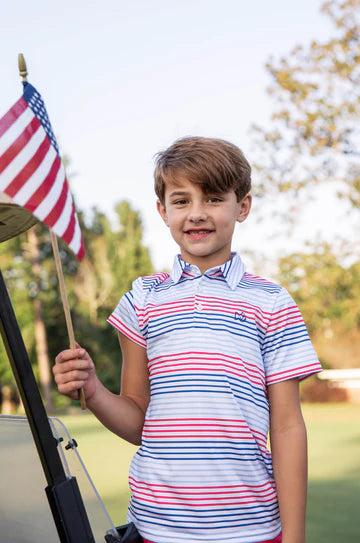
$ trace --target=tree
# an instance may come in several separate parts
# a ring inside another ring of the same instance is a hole
[[[49,257],[49,250],[43,248],[50,244],[48,231],[43,225],[38,224],[26,232],[1,244],[0,250],[2,270],[27,350],[34,367],[34,371],[39,381],[43,398],[47,408],[51,412],[54,406],[51,391],[52,383],[46,328],[44,314],[49,313],[45,308],[52,305],[52,291],[54,282],[50,277],[56,273],[52,261]],[[3,345],[1,345],[0,381],[2,385],[8,385],[15,391],[14,381]]]
[[[321,183],[335,186],[339,196],[346,199],[353,209],[360,209],[360,153],[358,147],[359,138],[360,94],[360,0],[331,0],[323,4],[322,10],[331,20],[334,25],[334,36],[324,43],[314,41],[308,46],[296,46],[287,57],[276,60],[270,59],[266,67],[273,81],[269,93],[274,102],[274,110],[269,131],[258,126],[253,127],[255,161],[254,165],[258,178],[257,192],[259,196],[275,195],[278,201],[280,192],[289,195],[294,205],[288,207],[287,220],[304,199],[309,197],[314,186]]]
[[[143,228],[139,212],[132,209],[128,202],[121,202],[115,207],[119,223],[113,227],[104,214],[95,209],[88,225],[84,223],[83,214],[78,213],[85,242],[86,255],[80,264],[62,241],[58,240],[76,340],[89,350],[96,363],[99,376],[106,386],[115,392],[119,390],[119,380],[121,365],[121,354],[115,332],[105,321],[123,293],[131,288],[132,281],[138,276],[152,274],[153,268],[149,252],[142,242]],[[51,401],[49,360],[53,360],[57,353],[68,345],[66,325],[57,282],[57,278],[48,229],[42,223],[27,232],[0,245],[1,266],[30,359],[33,365],[35,375],[41,385],[44,399],[51,409]],[[0,387],[9,386],[15,391],[16,387],[3,345],[0,340]]]
[[[360,338],[360,261],[345,267],[341,262],[346,258],[334,255],[328,243],[321,243],[314,246],[308,246],[308,252],[302,253],[294,253],[279,260],[280,270],[278,280],[290,291],[301,310],[319,356],[326,365],[333,367],[358,367],[358,346]]]

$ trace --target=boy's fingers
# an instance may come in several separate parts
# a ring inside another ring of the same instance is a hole
[[[81,348],[77,348],[79,349],[68,349],[61,352],[56,356],[55,361],[57,363],[63,363],[73,359],[89,358],[85,350]]]

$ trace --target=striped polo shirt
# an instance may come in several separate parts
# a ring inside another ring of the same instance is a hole
[[[252,543],[273,538],[281,531],[279,512],[270,452],[267,446],[269,415],[267,385],[295,377],[302,379],[321,370],[298,307],[285,289],[262,278],[247,273],[239,254],[232,254],[232,258],[221,266],[209,269],[202,275],[198,268],[183,261],[177,255],[171,274],[161,273],[136,279],[131,291],[125,294],[108,320],[118,330],[147,350],[151,394],[142,434],[142,444],[132,460],[129,477],[132,494],[127,519],[134,522],[142,536],[157,543],[206,542]]]

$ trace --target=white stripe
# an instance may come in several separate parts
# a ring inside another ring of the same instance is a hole
[[[52,228],[57,235],[61,237],[67,228],[70,221],[72,208],[72,197],[69,189],[67,195],[66,201],[62,211],[58,219]]]
[[[27,108],[16,120],[0,138],[0,155],[3,155],[5,152],[14,142],[20,135],[35,116],[30,108]]]
[[[61,163],[54,183],[47,195],[34,212],[34,215],[41,221],[45,218],[52,209],[56,203],[60,195],[65,177],[65,172],[62,164]]]
[[[8,166],[0,175],[0,190],[5,189],[9,185],[36,153],[41,144],[47,136],[44,130],[40,124],[38,130],[34,134],[27,144]]]
[[[15,199],[16,203],[23,206],[38,188],[44,180],[48,174],[57,156],[55,149],[51,145],[48,152],[44,158],[40,165],[34,173],[16,195]]]

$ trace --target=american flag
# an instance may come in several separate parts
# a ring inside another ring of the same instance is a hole
[[[57,145],[42,97],[31,84],[24,82],[24,88],[23,95],[0,120],[0,190],[12,198],[13,202],[27,209],[38,219],[52,229],[55,234],[62,238],[76,255],[80,261],[84,255],[84,244],[74,204]]]

